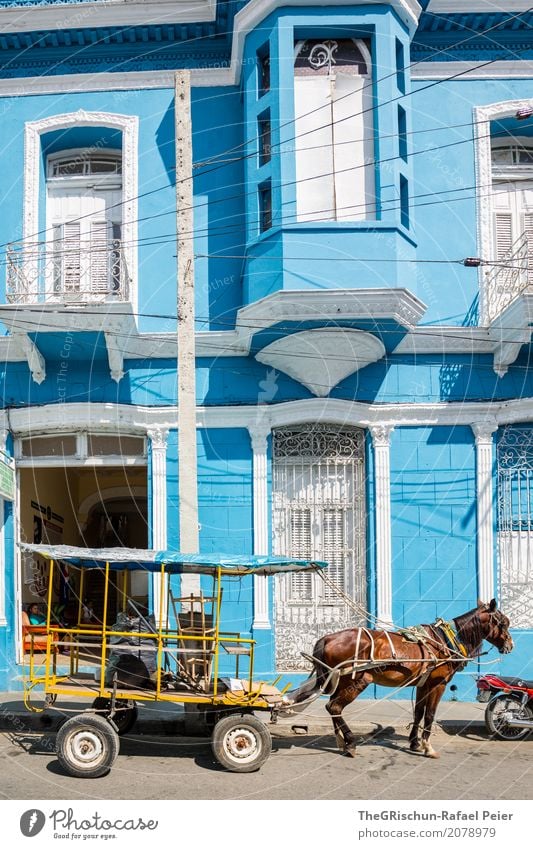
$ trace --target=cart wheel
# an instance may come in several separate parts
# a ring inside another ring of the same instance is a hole
[[[138,709],[134,703],[131,707],[127,707],[127,700],[116,700],[116,712],[112,719],[117,728],[118,733],[120,736],[127,733],[131,730],[138,718]],[[111,701],[103,697],[97,697],[92,704],[92,708],[107,717],[111,709]]]
[[[60,764],[71,776],[83,778],[96,778],[108,773],[119,752],[119,740],[118,735],[105,718],[99,715],[87,713],[73,717],[65,722],[58,731],[56,738],[56,750]]]
[[[242,714],[224,717],[216,723],[212,737],[212,749],[216,760],[229,771],[246,773],[258,770],[267,759],[271,752],[272,742],[270,733],[264,723],[252,715]]]

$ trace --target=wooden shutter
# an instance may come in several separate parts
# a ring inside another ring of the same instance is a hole
[[[322,515],[322,542],[323,558],[329,563],[327,574],[332,583],[344,590],[346,577],[345,572],[345,517],[343,509],[324,509]],[[324,584],[323,594],[323,600],[339,604],[339,599],[337,593],[328,584]]]
[[[54,243],[57,259],[56,267],[60,269],[59,280],[59,291],[66,292],[79,292],[80,288],[81,268],[81,231],[79,222],[67,222],[59,226],[60,238]]]
[[[306,508],[290,508],[290,525],[289,556],[301,559],[312,559],[312,521],[311,510]],[[290,601],[311,601],[313,597],[313,578],[312,573],[298,572],[291,574],[290,595]]]
[[[512,213],[498,212],[495,215],[495,237],[496,259],[505,259],[510,255],[513,243],[512,220]]]
[[[110,289],[109,260],[109,247],[108,243],[109,233],[109,226],[107,222],[102,222],[90,221],[90,250],[89,254],[90,272],[90,289],[91,293],[107,294]]]

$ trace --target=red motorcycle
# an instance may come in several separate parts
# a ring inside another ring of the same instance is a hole
[[[522,740],[533,730],[533,681],[515,677],[505,677],[490,673],[477,678],[477,701],[487,703],[485,714],[485,724],[490,734],[504,740]]]

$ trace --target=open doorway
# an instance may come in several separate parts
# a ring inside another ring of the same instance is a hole
[[[53,545],[61,544],[77,546],[114,548],[119,547],[148,548],[147,477],[146,468],[100,467],[20,468],[20,540]],[[51,618],[69,626],[78,620],[84,606],[90,611],[94,622],[101,621],[104,607],[103,574],[98,570],[84,570],[86,574],[82,581],[80,571],[59,563],[55,573],[51,597]],[[35,618],[46,616],[49,596],[49,565],[45,559],[35,555],[25,555],[21,559],[19,580],[22,624],[22,642],[24,646],[24,627],[29,625],[28,612]],[[126,595],[144,610],[148,607],[149,586],[148,573],[116,573],[116,580],[110,582],[108,597],[108,617],[117,614]]]

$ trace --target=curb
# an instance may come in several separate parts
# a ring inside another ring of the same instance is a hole
[[[61,725],[71,714],[53,708],[40,713],[33,713],[26,711],[0,711],[0,732],[8,732],[20,734],[29,733],[55,733]],[[323,718],[280,720],[269,727],[273,735],[277,737],[308,736],[331,736],[334,732],[329,718]],[[185,730],[185,722],[183,718],[159,720],[139,718],[131,733],[142,736],[189,736]],[[389,736],[394,733],[406,734],[407,730],[406,718],[402,717],[401,721],[393,720],[381,722],[377,721],[373,722],[367,719],[351,720],[350,724],[355,733],[379,736]],[[436,727],[449,734],[455,734],[470,730],[478,731],[485,728],[483,717],[473,719],[444,719],[436,722]]]

